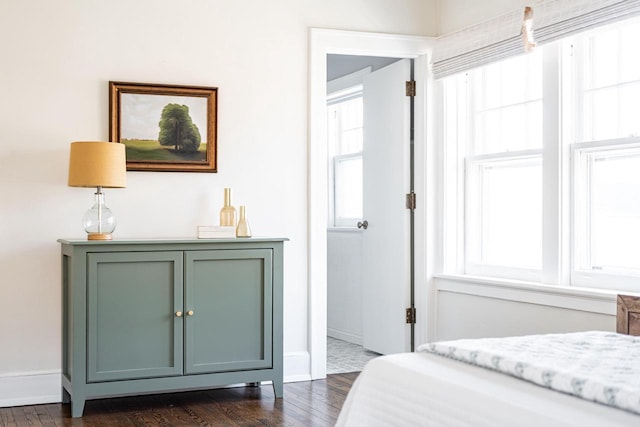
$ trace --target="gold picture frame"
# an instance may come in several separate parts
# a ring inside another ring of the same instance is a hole
[[[127,170],[139,171],[217,172],[217,102],[218,88],[211,87],[118,82],[109,81],[109,141],[126,144]]]

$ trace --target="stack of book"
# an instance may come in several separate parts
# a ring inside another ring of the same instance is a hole
[[[201,239],[232,238],[236,238],[236,231],[234,226],[197,226],[197,237]]]

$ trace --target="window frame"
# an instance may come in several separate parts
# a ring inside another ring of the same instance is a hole
[[[484,185],[482,173],[475,170],[491,165],[500,166],[509,163],[521,163],[525,168],[535,163],[542,165],[542,150],[536,149],[526,150],[493,154],[486,154],[475,156],[467,156],[464,167],[465,171],[464,222],[464,273],[470,275],[496,277],[529,281],[541,281],[541,269],[494,264],[475,261],[482,257],[486,242],[482,237],[486,232],[486,225],[483,219],[485,214],[483,201],[485,197],[483,189]]]
[[[527,281],[540,281],[542,274],[541,270],[523,267],[494,265],[476,262],[470,254],[479,247],[470,247],[470,239],[469,224],[476,218],[472,212],[470,199],[474,197],[470,184],[471,176],[471,165],[480,162],[526,161],[542,155],[543,150],[539,148],[525,148],[509,151],[501,151],[493,153],[485,153],[486,146],[481,146],[479,154],[470,155],[472,141],[480,137],[477,127],[476,116],[490,110],[496,110],[514,107],[514,102],[489,107],[474,96],[486,90],[484,83],[485,75],[481,73],[473,75],[469,72],[455,77],[456,81],[450,84],[455,85],[457,106],[452,109],[445,95],[445,89],[440,81],[436,88],[439,92],[444,111],[442,119],[444,140],[454,139],[456,144],[447,143],[443,155],[445,189],[443,200],[446,212],[443,216],[443,227],[447,237],[443,243],[443,271],[455,274],[503,278]],[[533,98],[527,89],[525,98],[517,103],[526,107],[533,102],[539,102],[541,98]],[[446,126],[445,118],[447,113],[456,115],[457,126]],[[476,90],[471,90],[472,85],[479,85]],[[482,232],[476,228],[476,234]],[[483,242],[477,242],[481,247]]]
[[[340,118],[337,118],[333,121],[328,119],[328,134],[330,143],[328,145],[328,172],[329,184],[328,223],[330,228],[345,228],[358,230],[357,223],[362,220],[362,217],[356,218],[338,216],[336,210],[336,162],[342,159],[348,159],[363,158],[363,146],[360,151],[343,154],[336,154],[336,146],[341,145],[341,131]],[[363,98],[363,86],[361,82],[357,84],[352,84],[329,93],[327,97],[327,114],[329,114],[331,108],[339,108],[339,105],[353,100]],[[358,73],[367,73],[371,71],[368,68]],[[331,127],[332,123],[336,126]]]
[[[589,199],[590,193],[587,188],[590,184],[590,176],[588,160],[588,156],[612,154],[620,150],[640,150],[640,137],[631,137],[610,140],[575,143],[571,145],[572,171],[572,191],[573,213],[572,230],[571,285],[576,286],[616,290],[623,289],[636,290],[640,281],[640,271],[635,272],[631,269],[599,269],[591,262],[590,255],[591,246],[585,247],[592,238],[591,232],[589,231],[590,215]],[[592,265],[591,269],[587,265]]]
[[[437,103],[441,105],[440,129],[442,140],[443,183],[442,214],[443,237],[442,242],[442,272],[446,275],[462,275],[532,282],[548,285],[622,291],[639,291],[640,274],[622,269],[611,271],[587,270],[578,262],[580,254],[578,246],[587,238],[581,230],[584,226],[584,202],[578,193],[583,182],[584,174],[579,163],[581,153],[640,147],[640,135],[603,141],[582,141],[583,100],[581,90],[586,73],[581,64],[583,52],[575,48],[583,37],[588,37],[590,32],[585,33],[543,46],[543,146],[541,152],[543,168],[542,247],[542,267],[540,272],[489,266],[469,265],[466,224],[469,219],[467,162],[474,161],[474,156],[465,156],[464,151],[468,151],[469,142],[474,136],[472,107],[475,101],[471,98],[468,77],[466,83],[460,83],[460,75],[436,81]],[[467,110],[451,108],[451,101],[467,106]],[[454,127],[448,124],[447,117],[453,115]],[[446,94],[457,90],[449,100]],[[458,79],[456,84],[450,83],[452,78]],[[518,151],[506,155],[517,156]],[[459,123],[466,123],[467,128]]]
[[[357,228],[358,221],[362,221],[362,216],[356,217],[339,216],[336,207],[337,203],[336,202],[337,192],[336,188],[338,184],[338,180],[336,172],[338,163],[345,160],[355,160],[360,159],[362,163],[363,155],[362,150],[361,152],[338,155],[333,156],[332,167],[333,185],[332,192],[333,219],[332,223],[334,227],[341,228]]]

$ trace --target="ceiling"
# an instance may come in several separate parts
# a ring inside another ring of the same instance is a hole
[[[371,66],[373,71],[395,62],[400,58],[379,57],[365,56],[343,55],[335,54],[327,54],[327,82],[362,69]]]

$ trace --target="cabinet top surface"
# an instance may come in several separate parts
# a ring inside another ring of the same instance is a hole
[[[66,239],[62,238],[57,240],[59,243],[67,245],[131,245],[164,244],[201,244],[224,243],[239,243],[266,242],[279,242],[288,241],[288,238],[276,237],[252,237],[248,238],[225,238],[221,239],[213,238],[155,238],[133,239],[116,239],[108,241],[77,239]]]

